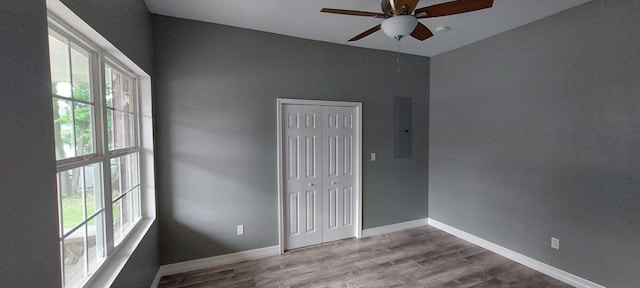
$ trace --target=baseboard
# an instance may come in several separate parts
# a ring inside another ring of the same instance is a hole
[[[605,287],[567,272],[554,267],[524,255],[491,242],[438,221],[430,218],[428,218],[428,225],[432,226],[436,228],[481,247],[540,272],[575,287],[582,288],[605,288]]]
[[[159,286],[160,278],[165,275],[161,275],[160,270],[159,268],[158,271],[150,287],[152,288],[156,288]]]
[[[427,218],[420,219],[411,221],[388,225],[362,230],[362,236],[363,238],[375,236],[383,234],[395,232],[413,228],[424,226],[428,225]]]
[[[151,287],[156,288],[158,285],[160,280],[163,276],[203,269],[215,267],[249,260],[253,260],[281,254],[280,253],[280,246],[273,246],[251,250],[228,254],[195,260],[182,262],[160,266]]]

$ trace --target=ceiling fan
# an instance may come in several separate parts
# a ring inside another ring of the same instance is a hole
[[[399,40],[405,36],[410,35],[416,39],[423,41],[433,36],[432,31],[423,24],[418,22],[418,19],[453,15],[465,13],[492,7],[494,0],[459,0],[428,6],[422,8],[416,9],[419,0],[382,0],[381,7],[383,13],[327,8],[323,8],[321,12],[328,13],[359,16],[379,18],[385,19],[382,23],[348,40],[349,42],[359,40],[381,29],[388,36]]]

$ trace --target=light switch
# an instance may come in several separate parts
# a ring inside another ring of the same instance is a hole
[[[371,153],[371,161],[376,161],[376,153]]]

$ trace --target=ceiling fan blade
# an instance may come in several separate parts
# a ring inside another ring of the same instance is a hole
[[[359,40],[371,34],[380,30],[381,29],[381,25],[378,25],[356,36],[349,40],[347,41],[350,42],[351,42]]]
[[[340,14],[345,15],[362,16],[369,17],[384,18],[384,14],[380,13],[368,12],[364,11],[348,10],[338,9],[328,8],[324,8],[320,11],[325,13]]]
[[[417,18],[427,18],[445,16],[453,15],[485,9],[492,7],[494,0],[458,0],[425,7],[415,10],[415,14]],[[426,14],[427,15],[421,15],[419,14]]]
[[[410,35],[416,39],[423,41],[433,36],[433,34],[431,30],[427,27],[421,23],[418,23],[416,27],[412,33]]]

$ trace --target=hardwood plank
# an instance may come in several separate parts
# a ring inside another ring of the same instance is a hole
[[[572,287],[559,281],[439,230],[429,227],[421,227],[403,231],[361,239],[349,239],[288,251],[282,255],[161,277],[159,288],[234,287],[410,287],[462,287],[466,288],[493,287]]]

